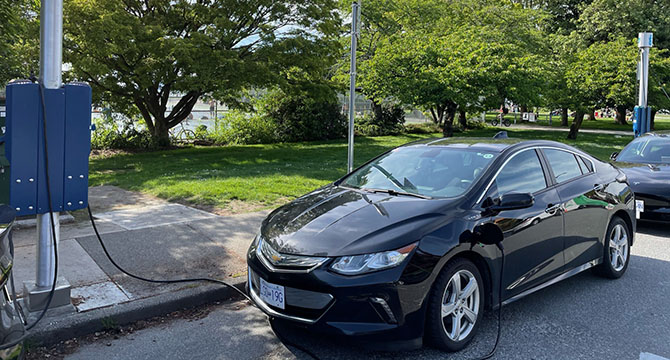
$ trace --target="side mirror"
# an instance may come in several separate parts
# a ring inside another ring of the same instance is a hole
[[[616,159],[619,154],[619,152],[614,152],[610,155],[609,159],[613,161],[616,160]]]
[[[530,207],[534,204],[534,198],[531,194],[527,193],[511,193],[509,194],[504,194],[499,200],[494,202],[491,206],[487,208],[488,211],[501,212],[499,211],[522,209]]]

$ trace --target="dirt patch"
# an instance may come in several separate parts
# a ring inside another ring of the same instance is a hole
[[[89,188],[89,202],[94,212],[104,212],[113,210],[117,210],[125,208],[140,207],[163,204],[167,203],[167,201],[154,196],[142,193],[125,190],[115,186],[104,185]]]
[[[262,203],[236,200],[232,200],[222,207],[211,205],[194,204],[187,201],[178,201],[178,203],[205,211],[214,214],[221,216],[227,216],[260,211],[272,207]]]

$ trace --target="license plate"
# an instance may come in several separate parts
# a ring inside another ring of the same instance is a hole
[[[639,219],[640,219],[640,215],[643,211],[644,213],[644,201],[642,200],[635,200],[636,210],[636,218]]]
[[[285,309],[285,303],[284,288],[283,286],[270,283],[267,282],[260,277],[260,298],[268,304],[281,309]]]

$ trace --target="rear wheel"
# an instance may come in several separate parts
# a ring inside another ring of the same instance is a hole
[[[465,259],[456,259],[445,266],[438,276],[429,295],[427,327],[427,340],[433,345],[443,350],[452,352],[460,350],[465,347],[468,343],[474,337],[483,316],[484,302],[485,297],[482,278],[476,266],[471,262]]]
[[[632,235],[629,228],[624,220],[618,217],[614,217],[609,225],[605,240],[604,246],[603,263],[596,268],[597,273],[602,276],[614,279],[621,277],[626,272],[630,257],[630,240]]]

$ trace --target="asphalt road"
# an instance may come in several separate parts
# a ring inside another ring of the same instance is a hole
[[[501,343],[495,359],[655,359],[670,358],[670,225],[640,224],[628,272],[619,280],[606,280],[586,272],[549,287],[503,308],[503,326]],[[310,357],[296,348],[284,346],[273,334],[264,315],[258,310],[242,301],[216,307],[205,317],[198,319],[178,319],[141,330],[115,340],[85,343],[67,359],[306,359]],[[487,354],[495,339],[496,324],[494,314],[488,314],[478,335],[470,346],[460,353],[448,354],[429,348],[408,352],[387,353],[369,350],[342,339],[335,339],[291,328],[283,327],[278,329],[284,337],[309,349],[321,359],[349,359],[356,358],[379,359],[469,359]]]

